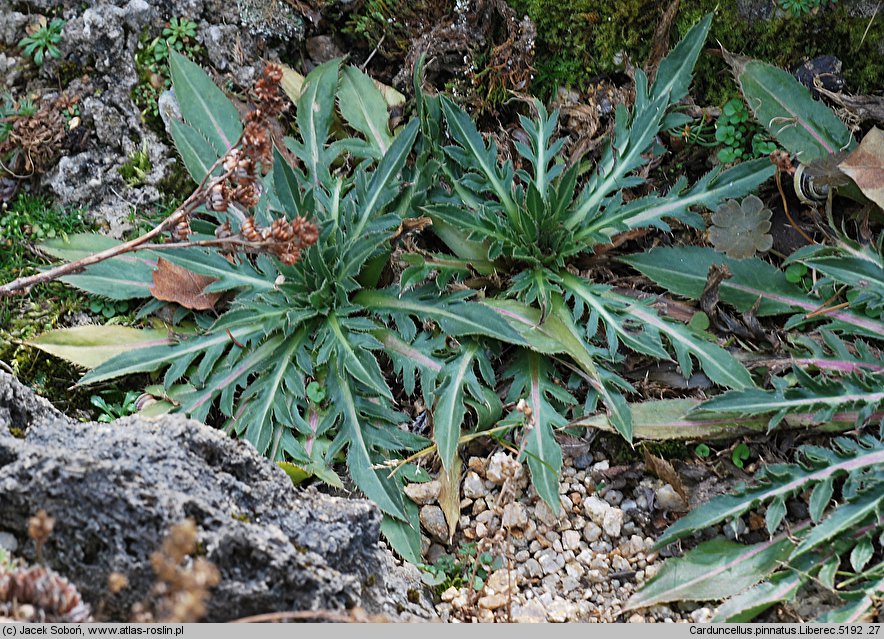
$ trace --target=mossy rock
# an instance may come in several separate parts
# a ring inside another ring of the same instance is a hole
[[[814,14],[796,17],[779,9],[773,0],[743,0],[723,4],[716,0],[682,0],[671,34],[673,44],[705,14],[718,8],[707,45],[711,49],[719,42],[730,51],[757,58],[791,69],[806,59],[830,53],[843,61],[847,90],[852,93],[870,93],[884,85],[884,65],[880,64],[884,39],[884,21],[870,19],[855,0],[847,0],[825,7]],[[529,15],[537,26],[535,92],[548,99],[560,84],[580,90],[594,77],[618,72],[624,53],[634,65],[642,65],[646,59],[654,31],[669,1],[655,0],[578,0],[564,4],[556,0],[508,0],[518,13]],[[695,71],[694,94],[698,102],[719,106],[738,93],[721,56],[703,55]]]

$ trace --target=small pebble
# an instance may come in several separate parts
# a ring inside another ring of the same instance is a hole
[[[455,599],[460,593],[459,589],[453,586],[451,586],[440,595],[440,599],[444,602],[449,603]]]
[[[666,511],[682,511],[687,509],[687,505],[683,498],[680,496],[670,484],[665,484],[655,491],[655,499],[658,510]]]
[[[463,481],[463,495],[468,498],[475,499],[485,496],[488,492],[483,480],[475,471],[469,471]]]
[[[487,610],[495,610],[506,605],[507,601],[507,595],[497,593],[497,594],[483,596],[478,601],[478,607]]]
[[[601,537],[602,533],[602,529],[594,522],[590,521],[585,526],[583,530],[583,537],[588,543],[592,543],[596,541]]]
[[[567,530],[562,533],[561,544],[564,549],[573,550],[578,550],[581,539],[581,535],[580,532],[573,530]]]
[[[555,525],[559,518],[544,501],[539,500],[534,508],[534,514],[536,519],[551,527]]]
[[[420,522],[426,531],[436,540],[444,544],[448,542],[448,527],[442,509],[438,506],[430,505],[426,505],[421,508],[419,515]]]
[[[407,484],[404,489],[405,494],[414,502],[419,505],[425,505],[433,503],[437,500],[441,489],[441,483],[435,480],[427,482]]]
[[[521,503],[518,502],[514,503],[509,503],[504,507],[501,525],[505,528],[524,528],[528,523],[528,513],[526,507]]]

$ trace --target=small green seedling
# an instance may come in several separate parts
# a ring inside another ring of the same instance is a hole
[[[709,457],[711,453],[710,447],[706,443],[701,443],[696,446],[694,451],[697,456],[704,459]]]
[[[750,458],[750,449],[746,443],[741,443],[736,446],[732,452],[732,461],[736,467],[743,469],[747,460]]]
[[[32,58],[37,66],[42,66],[47,56],[57,59],[61,57],[61,53],[56,45],[62,40],[61,33],[65,23],[63,19],[55,18],[47,24],[45,17],[41,17],[38,29],[31,34],[21,39],[18,44],[25,57]]]

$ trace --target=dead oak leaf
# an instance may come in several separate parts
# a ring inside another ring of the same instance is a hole
[[[164,301],[174,302],[186,308],[194,310],[211,310],[221,297],[222,293],[205,293],[204,289],[218,279],[198,274],[170,262],[161,257],[157,263],[157,269],[152,273],[153,285],[149,290],[156,299]]]
[[[884,132],[874,126],[866,135],[860,143],[838,167],[855,182],[864,195],[884,210]]]

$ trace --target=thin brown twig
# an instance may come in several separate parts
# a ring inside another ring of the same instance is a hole
[[[224,153],[210,168],[201,182],[189,197],[173,212],[150,231],[130,241],[66,264],[30,276],[22,277],[0,286],[0,298],[17,294],[25,294],[35,285],[55,280],[66,275],[77,272],[88,266],[134,251],[144,249],[146,244],[179,222],[205,202],[207,194],[215,184],[221,184],[232,175],[232,171],[226,171],[210,181],[213,172],[224,162],[228,154]],[[230,149],[239,147],[241,138]],[[159,248],[156,244],[150,248]]]
[[[784,207],[784,211],[792,227],[810,244],[817,244],[796,222],[793,218],[788,208],[786,197],[782,187],[779,168],[775,173],[775,179],[782,201]]]
[[[808,319],[820,316],[832,312],[846,308],[850,306],[850,302],[846,302],[830,307],[821,307],[816,310],[809,313],[805,316],[805,319]]]

